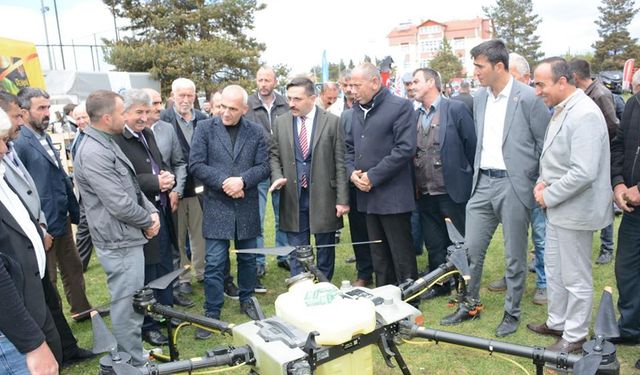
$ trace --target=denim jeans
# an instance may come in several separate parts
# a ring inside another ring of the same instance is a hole
[[[257,248],[264,248],[264,222],[266,211],[267,195],[271,180],[267,179],[258,184],[259,200],[259,209],[261,228],[261,235],[256,238]],[[278,247],[287,245],[287,236],[279,227],[279,200],[280,191],[274,191],[271,195],[274,214],[275,230],[275,236],[276,246]],[[256,254],[256,264],[265,265],[265,255],[261,254]],[[277,256],[278,261],[288,258],[285,256]]]
[[[9,341],[7,337],[0,333],[0,374],[17,375],[29,375],[30,373],[27,367],[25,355],[19,352],[15,346]]]
[[[546,289],[546,277],[544,267],[545,238],[546,234],[546,217],[542,209],[536,205],[531,212],[531,222],[532,238],[534,246],[534,253],[535,257],[534,262],[534,266],[536,274],[536,288],[541,289]]]
[[[288,240],[291,246],[306,245],[310,245],[309,211],[299,211],[299,232],[285,232]],[[316,249],[316,264],[318,269],[331,281],[334,272],[335,258],[335,247],[323,247]],[[335,232],[321,233],[315,234],[315,245],[330,245],[335,244]],[[289,255],[290,271],[291,277],[305,271],[303,265],[297,261],[295,251]]]
[[[224,302],[224,288],[225,268],[227,263],[230,240],[223,240],[206,238],[205,271],[204,283],[205,299],[204,308],[206,316],[219,319],[221,310]],[[253,293],[256,282],[256,265],[255,254],[242,254],[238,253],[237,257],[239,297],[241,302],[247,301]],[[256,238],[242,240],[235,240],[235,249],[248,249],[256,247]]]
[[[600,235],[601,244],[600,249],[601,252],[607,252],[612,253],[614,248],[613,235],[613,224],[611,224],[601,230]]]

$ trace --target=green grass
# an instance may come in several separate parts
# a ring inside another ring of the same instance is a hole
[[[426,345],[401,345],[400,350],[412,373],[417,374],[520,374],[527,373],[505,358],[511,359],[525,368],[531,375],[536,373],[531,360],[499,355],[442,343],[436,345],[423,340]],[[494,332],[503,315],[503,293],[491,293],[486,288],[487,284],[501,276],[504,268],[502,239],[500,229],[489,247],[483,275],[481,295],[485,308],[480,320],[451,327],[441,327],[438,322],[441,318],[453,311],[447,304],[449,299],[442,297],[421,305],[425,320],[425,326],[495,340]],[[525,329],[528,322],[543,322],[546,318],[546,306],[538,306],[531,303],[535,287],[535,274],[528,273],[526,293],[522,302],[522,319],[520,327],[516,333],[503,339],[503,341],[532,346],[545,346],[553,343],[553,339],[534,334]],[[263,281],[269,290],[267,294],[257,296],[268,317],[275,314],[273,305],[276,297],[286,291],[283,280],[289,275],[276,266],[275,256],[268,256],[267,261],[267,273]],[[206,341],[196,341],[193,337],[193,328],[187,327],[180,331],[178,342],[181,358],[201,356],[205,350],[232,343],[231,338],[218,336]],[[96,306],[109,301],[104,272],[94,256],[85,278],[90,301]],[[344,260],[353,254],[350,246],[338,246],[336,253],[336,269],[333,281],[338,286],[341,280],[354,280],[356,268],[351,264],[346,264]],[[608,285],[615,287],[613,264],[602,266],[594,265],[593,272],[595,293],[594,316],[599,302],[602,288]],[[634,367],[635,362],[640,356],[640,347],[618,347],[618,358],[621,363],[621,374],[640,374]],[[69,318],[70,324],[81,346],[90,348],[92,344],[91,322],[75,323]],[[242,323],[248,320],[239,311],[239,302],[226,299],[221,319],[232,323]],[[62,374],[95,374],[98,370],[98,359],[63,369]],[[399,369],[388,369],[376,348],[374,354],[374,374],[400,374]],[[202,314],[203,294],[202,284],[194,283],[196,306],[185,311]],[[266,228],[266,246],[274,246],[272,210],[268,210]],[[593,260],[598,256],[599,238],[599,232],[594,237]],[[419,270],[426,267],[426,254],[418,258]],[[226,372],[232,374],[248,374],[248,367]],[[342,231],[341,242],[347,242],[349,237],[348,227]],[[232,260],[232,272],[236,273],[235,261]],[[617,291],[614,291],[614,300],[617,300]],[[164,353],[168,354],[168,348],[164,346]],[[65,312],[69,311],[65,301]],[[616,221],[616,229],[619,222],[619,217]]]

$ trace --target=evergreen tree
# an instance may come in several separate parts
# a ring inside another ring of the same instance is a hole
[[[487,7],[483,7],[486,17],[490,18],[492,23],[494,37],[503,40],[510,52],[515,52],[525,57],[532,67],[544,56],[540,51],[541,41],[536,31],[541,19],[537,14],[533,14],[533,5],[532,0],[496,0],[496,5]]]
[[[621,70],[626,60],[630,58],[640,58],[640,50],[635,38],[631,38],[627,28],[638,11],[634,6],[634,0],[602,0],[602,5],[598,7],[600,14],[599,19],[595,22],[599,27],[598,32],[600,39],[594,43],[595,55],[594,53],[593,64],[594,71],[609,70]]]
[[[443,39],[440,49],[434,58],[429,63],[429,67],[439,72],[441,77],[443,85],[453,78],[460,77],[463,66],[458,57],[454,55],[451,46],[446,38]]]
[[[352,59],[350,59],[349,62],[348,68],[349,70],[353,70],[355,67],[354,63]]]
[[[169,94],[171,82],[178,77],[185,77],[194,81],[198,90],[205,91],[208,97],[212,91],[230,83],[237,83],[249,88],[254,85],[253,78],[259,66],[259,57],[265,46],[246,34],[248,30],[253,29],[254,13],[265,8],[264,4],[258,5],[256,0],[224,0],[216,1],[194,0],[102,0],[112,9],[118,17],[130,19],[130,25],[124,28],[130,31],[132,36],[122,38],[118,41],[105,41],[105,59],[120,71],[148,72],[161,82],[161,88],[164,95]]]

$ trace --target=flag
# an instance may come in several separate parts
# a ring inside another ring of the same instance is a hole
[[[322,82],[328,82],[329,78],[329,65],[327,60],[326,51],[326,50],[323,51],[322,60]]]

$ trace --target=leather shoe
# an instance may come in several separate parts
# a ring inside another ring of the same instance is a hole
[[[243,313],[253,320],[260,320],[260,318],[257,310],[256,309],[255,305],[249,301],[244,301],[240,303],[240,312]]]
[[[503,276],[501,279],[491,282],[487,287],[489,291],[495,292],[499,292],[506,291],[507,287],[506,284],[506,280]]]
[[[497,328],[495,333],[497,337],[503,337],[516,332],[520,322],[518,318],[513,316],[506,312],[505,311],[503,318],[501,322]]]
[[[440,324],[445,326],[456,325],[468,320],[476,319],[480,317],[480,312],[476,310],[471,310],[466,303],[461,303],[456,311],[456,312],[444,317],[440,322]]]
[[[188,308],[194,306],[194,302],[189,298],[181,293],[176,291],[174,291],[173,296],[173,300],[175,305],[186,307]]]
[[[160,346],[168,344],[168,338],[164,335],[157,329],[152,329],[150,330],[146,330],[142,332],[142,337],[144,341],[154,346]]]
[[[212,332],[209,331],[201,328],[196,328],[195,333],[195,339],[200,340],[205,340],[209,339],[212,335]]]
[[[545,348],[546,350],[551,351],[557,352],[572,353],[581,351],[583,345],[587,340],[584,338],[576,342],[571,343],[566,340],[560,337],[555,343]]]
[[[370,286],[373,284],[372,280],[367,280],[358,278],[351,284],[355,287],[365,287]]]
[[[290,271],[290,265],[288,260],[287,259],[277,260],[277,266],[286,270],[286,271]]]
[[[532,331],[539,334],[545,335],[549,335],[553,336],[562,337],[563,331],[561,330],[557,330],[549,328],[546,324],[546,322],[541,323],[543,324],[535,324],[531,323],[527,324],[527,328]]]
[[[443,296],[447,296],[451,294],[451,292],[449,288],[440,286],[436,286],[425,293],[421,295],[421,299],[424,300],[428,300],[433,299],[437,297]]]
[[[184,295],[188,295],[193,293],[193,289],[190,282],[185,282],[179,284],[178,289],[179,292]]]
[[[595,262],[596,264],[601,265],[607,264],[611,262],[613,259],[613,252],[611,251],[601,251],[598,257]]]
[[[74,354],[70,356],[63,359],[62,367],[66,367],[95,357],[97,355],[90,350],[78,347]]]

